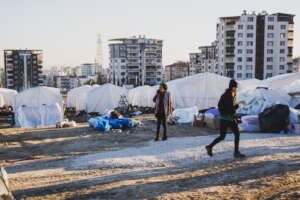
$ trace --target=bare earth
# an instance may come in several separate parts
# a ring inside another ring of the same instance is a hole
[[[281,154],[267,155],[262,159],[252,157],[242,160],[224,160],[212,163],[193,165],[184,168],[172,167],[150,167],[76,170],[70,168],[70,159],[75,156],[99,152],[123,149],[129,147],[141,147],[147,142],[154,139],[155,123],[153,115],[145,115],[137,118],[143,120],[144,125],[138,128],[121,132],[116,131],[107,133],[101,133],[93,130],[85,123],[79,124],[78,128],[66,128],[62,129],[48,128],[19,129],[15,128],[0,129],[0,166],[5,166],[9,176],[10,187],[16,199],[250,199],[300,199],[300,154]],[[188,137],[217,134],[217,131],[194,127],[187,125],[169,126],[169,137]]]

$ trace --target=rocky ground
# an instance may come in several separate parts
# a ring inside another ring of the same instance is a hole
[[[98,168],[76,169],[72,168],[72,160],[79,156],[99,152],[105,152],[122,150],[131,147],[139,149],[154,139],[155,123],[153,115],[146,115],[137,118],[143,121],[143,126],[138,128],[121,132],[117,131],[102,133],[93,130],[85,123],[81,123],[75,128],[58,129],[54,128],[31,128],[26,129],[10,128],[0,129],[1,142],[0,147],[0,159],[1,165],[6,167],[9,177],[10,187],[16,199],[300,199],[300,152],[291,150],[300,148],[300,144],[289,148],[286,152],[263,155],[250,155],[246,159],[240,160],[226,158],[212,162],[197,162],[187,166],[157,166]],[[203,136],[217,134],[216,131],[185,125],[176,125],[169,128],[169,137],[174,138]]]

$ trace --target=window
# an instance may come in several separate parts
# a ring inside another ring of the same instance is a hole
[[[126,67],[125,66],[121,66],[121,69],[126,69]]]
[[[268,33],[267,36],[269,38],[274,38],[274,33]]]
[[[237,78],[242,78],[242,73],[237,73]]]
[[[238,46],[242,46],[243,44],[243,42],[242,41],[238,41]]]
[[[267,52],[267,54],[273,54],[273,49],[268,49]]]
[[[268,25],[268,30],[274,30],[274,26],[272,25]]]
[[[285,46],[285,41],[280,41],[280,46]]]
[[[248,25],[247,28],[249,30],[253,30],[253,25]]]
[[[242,70],[242,65],[238,65],[237,68],[238,70]]]
[[[242,49],[238,49],[238,54],[242,54],[243,52],[243,50]]]
[[[286,25],[281,25],[281,29],[284,30],[286,29]]]
[[[121,62],[124,63],[125,61],[125,59],[122,59]]]
[[[280,67],[280,70],[284,70],[284,65],[280,65],[279,69]]]
[[[246,68],[246,70],[252,70],[253,69],[252,65],[247,65]]]
[[[252,62],[253,61],[252,57],[247,57],[247,62]]]
[[[242,62],[242,57],[238,57],[237,60],[238,58],[238,62]]]
[[[238,38],[243,38],[243,34],[242,33],[238,33]]]
[[[247,49],[247,54],[253,54],[253,50],[251,49]]]
[[[248,41],[247,44],[247,46],[253,46],[253,42],[252,41]]]
[[[274,22],[274,17],[268,17],[268,21],[270,22]]]
[[[252,78],[252,73],[246,73],[246,78]]]
[[[269,78],[273,76],[273,74],[271,73],[267,73],[266,78]]]
[[[248,33],[247,36],[247,38],[253,38],[253,33]]]
[[[281,33],[280,36],[280,38],[285,38],[286,36],[286,34],[285,33]]]
[[[238,29],[241,30],[243,29],[243,25],[238,25]]]
[[[274,46],[274,42],[272,41],[268,41],[267,44],[267,46]]]
[[[284,54],[285,53],[285,49],[280,49],[280,54]]]
[[[248,17],[248,22],[253,22],[254,20],[254,18],[252,17]]]
[[[285,57],[280,57],[280,62],[284,62],[285,61]]]
[[[273,70],[273,66],[271,65],[267,65],[267,70]]]
[[[267,57],[267,62],[273,62],[273,58],[271,57]]]

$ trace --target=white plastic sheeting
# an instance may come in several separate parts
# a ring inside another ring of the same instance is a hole
[[[129,104],[134,105],[132,106],[147,107],[152,107],[154,106],[153,99],[156,93],[156,89],[154,87],[146,86],[142,86],[129,90],[128,94],[128,98]]]
[[[267,108],[273,105],[278,104],[282,104],[290,106],[291,102],[291,98],[285,91],[281,90],[272,90],[260,89],[257,89],[242,93],[238,93],[237,98],[237,103],[242,103],[245,105],[237,111],[239,113],[251,115],[257,115],[262,112]]]
[[[167,84],[171,93],[173,100],[174,108],[187,108],[195,106],[199,109],[204,109],[217,106],[220,97],[225,91],[227,87],[228,89],[230,79],[226,77],[211,73],[201,73],[195,75],[172,81],[168,82]]]
[[[57,102],[56,104],[40,105],[35,105],[23,106],[19,107],[16,113],[15,114],[15,118],[16,126],[19,127],[25,128],[26,127],[33,127],[48,126],[52,126],[57,124],[55,123],[63,120],[63,116],[61,107]]]
[[[244,92],[255,89],[258,87],[268,87],[267,85],[263,83],[264,82],[260,80],[253,78],[255,79],[250,79],[246,80],[238,81],[238,92]]]
[[[59,89],[50,87],[39,86],[37,87],[31,88],[24,91],[16,95],[14,101],[14,110],[16,110],[23,105],[27,106],[34,105],[52,104],[56,104],[57,103],[62,109],[63,107],[63,100]]]
[[[192,123],[194,121],[194,117],[197,113],[198,115],[198,108],[195,106],[190,108],[178,109],[174,110],[173,115],[173,117],[177,117],[179,118],[178,122],[181,123]]]
[[[17,91],[10,89],[4,88],[0,88],[0,96],[2,96],[2,103],[0,100],[0,107],[5,106],[13,106],[14,102],[14,98],[17,93]]]
[[[298,73],[292,73],[281,75],[276,76],[265,80],[263,80],[263,83],[269,87],[269,88],[274,89],[279,89],[291,84],[292,83],[297,80],[300,80],[300,72],[296,72]]]
[[[91,90],[97,87],[99,87],[99,85],[95,85],[91,86],[87,85],[82,86],[77,88],[75,88],[68,92],[67,97],[67,107],[74,107],[76,111],[79,111],[86,110],[87,98],[87,93]]]
[[[0,107],[3,107],[5,104],[5,102],[2,94],[0,94]]]
[[[86,108],[88,113],[94,112],[101,113],[99,114],[105,113],[105,111],[113,109],[117,107],[119,103],[121,95],[126,95],[127,97],[127,90],[124,88],[114,85],[108,83],[103,85],[99,87],[97,87],[89,91],[87,95],[87,104]]]
[[[294,80],[296,81],[291,82],[291,84],[287,85],[284,89],[289,93],[295,93],[300,92],[300,79],[298,80]]]

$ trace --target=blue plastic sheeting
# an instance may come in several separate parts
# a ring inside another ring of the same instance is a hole
[[[108,131],[111,129],[121,129],[130,128],[138,126],[139,122],[136,121],[128,118],[116,119],[114,119],[106,117],[102,118],[103,117],[95,117],[97,118],[92,118],[88,120],[89,125],[95,129],[95,130],[104,131]]]

